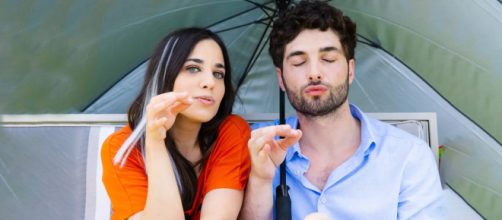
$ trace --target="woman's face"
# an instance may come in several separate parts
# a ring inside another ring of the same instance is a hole
[[[219,45],[213,40],[209,39],[205,39],[198,42],[188,57],[183,66],[175,81],[173,91],[176,92],[187,92],[194,100],[193,104],[185,110],[180,113],[182,115],[192,120],[199,122],[206,122],[210,120],[216,115],[225,91],[224,77],[225,77],[225,66],[223,55]]]

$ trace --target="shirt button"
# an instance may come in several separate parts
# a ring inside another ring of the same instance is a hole
[[[325,204],[327,201],[328,200],[324,197],[321,197],[321,201],[320,199],[321,203]]]

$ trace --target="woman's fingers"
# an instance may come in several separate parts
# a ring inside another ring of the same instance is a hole
[[[191,101],[188,101],[189,98],[190,100],[188,93],[186,92],[169,92],[161,94],[155,96],[151,98],[150,103],[156,103],[163,102],[167,103],[168,106],[173,104],[178,101],[187,103]]]
[[[151,119],[162,116],[175,117],[178,113],[182,111],[188,107],[193,103],[193,100],[186,92],[182,93],[173,92],[169,92],[153,97],[147,107],[147,119]]]
[[[172,115],[176,115],[180,112],[184,110],[190,106],[193,102],[192,98],[188,98],[190,99],[184,99],[176,102],[172,105],[169,107],[169,111]]]

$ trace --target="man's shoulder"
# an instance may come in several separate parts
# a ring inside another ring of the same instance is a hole
[[[376,142],[377,151],[379,154],[392,155],[392,157],[396,159],[407,160],[413,153],[417,157],[421,157],[418,155],[427,156],[432,154],[430,147],[425,141],[416,136],[388,123],[375,119],[371,118],[367,118],[369,122],[372,126]]]

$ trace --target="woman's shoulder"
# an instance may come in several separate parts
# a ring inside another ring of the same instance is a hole
[[[117,148],[117,150],[130,135],[132,132],[129,126],[127,125],[122,128],[116,131],[109,136],[108,136],[103,145],[103,149],[104,147],[111,148]]]
[[[131,135],[132,131],[130,127],[127,125],[122,128],[116,131],[109,136],[107,138],[102,145],[101,152],[101,158],[103,162],[103,167],[109,169],[118,165],[113,163],[114,158],[116,154],[130,135]],[[127,158],[127,162],[125,164],[124,168],[121,168],[122,171],[127,170],[133,166],[137,168],[137,167],[141,168],[144,166],[143,159],[139,150],[135,147],[134,147]]]
[[[236,115],[232,114],[228,116],[227,116],[220,126],[220,131],[232,130],[239,131],[242,133],[246,133],[250,132],[250,127],[246,120],[242,118],[243,117]]]
[[[247,123],[242,117],[235,115],[230,115],[224,119],[224,120],[221,124],[218,131],[218,137],[216,141],[216,145],[217,145],[216,149],[223,149],[235,147],[234,145],[241,145],[249,140],[251,131],[250,127]],[[223,145],[227,147],[219,146]],[[246,148],[247,150],[247,145]]]
[[[102,158],[106,158],[110,160],[111,160],[122,145],[130,135],[132,132],[129,126],[127,125],[122,128],[116,131],[106,138],[106,139],[103,143],[101,151],[101,154]]]

